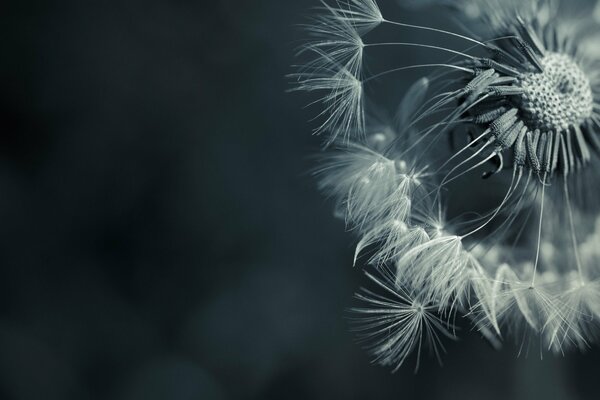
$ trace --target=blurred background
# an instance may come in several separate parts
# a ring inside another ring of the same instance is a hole
[[[448,344],[443,367],[425,356],[418,374],[413,373],[414,360],[396,373],[373,364],[349,332],[346,309],[353,305],[352,295],[365,280],[360,269],[352,269],[352,241],[307,172],[313,164],[308,156],[320,150],[320,139],[311,136],[313,110],[304,108],[307,98],[286,92],[295,48],[304,35],[298,27],[317,0],[227,0],[195,1],[137,0],[108,2],[38,1],[4,1],[0,7],[0,260],[0,399],[106,399],[181,400],[204,399],[574,399],[595,397],[600,361],[598,349],[559,358],[549,355],[541,362],[537,348],[519,358],[513,345],[498,353],[466,325],[460,342]],[[401,15],[412,22],[450,28],[444,9],[428,9]],[[382,1],[382,9],[398,12],[394,3]]]

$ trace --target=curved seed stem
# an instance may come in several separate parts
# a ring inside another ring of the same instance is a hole
[[[566,201],[567,205],[568,216],[571,234],[572,243],[575,257],[576,265],[578,270],[578,274],[581,284],[584,285],[585,283],[584,278],[583,280],[582,266],[579,253],[579,249],[575,232],[573,215],[569,192],[568,185],[567,175],[565,173],[564,178],[564,183],[563,187]]]
[[[539,223],[538,230],[537,246],[532,278],[531,287],[534,287],[537,268],[538,264],[539,264],[539,260],[541,245],[542,228],[545,198],[545,192],[546,186],[545,182],[546,178],[546,172],[543,177],[542,192],[542,197],[541,202]]]

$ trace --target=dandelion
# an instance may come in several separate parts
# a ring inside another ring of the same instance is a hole
[[[432,327],[450,326],[457,314],[462,314],[492,343],[513,335],[521,353],[533,339],[554,353],[589,347],[597,337],[595,322],[600,316],[600,221],[593,189],[598,183],[600,136],[598,52],[590,50],[593,23],[580,23],[569,17],[569,4],[551,0],[468,0],[467,15],[455,9],[468,34],[386,19],[374,0],[337,0],[334,6],[325,3],[309,29],[315,39],[300,50],[300,56],[312,54],[296,75],[296,90],[323,92],[318,133],[324,135],[328,150],[317,173],[322,190],[335,199],[350,229],[358,236],[354,262],[378,271],[367,276],[393,297],[393,301],[368,291],[358,295],[359,299],[377,307],[372,316],[361,308],[378,362],[399,367],[415,349],[420,354],[422,336],[432,333],[422,325],[426,319]],[[376,62],[365,69],[365,58],[376,59],[417,47],[430,53],[437,61],[424,63],[403,63],[378,71]],[[386,85],[395,85],[406,71],[421,70],[428,74],[407,88],[404,96],[390,103],[390,97],[377,94]],[[428,31],[440,41],[432,43],[406,41],[405,35]],[[388,113],[395,116],[386,129],[375,129],[378,116]],[[444,1],[427,1],[426,5],[449,5]],[[399,38],[376,41],[385,34]],[[417,2],[403,2],[404,6],[417,6]],[[445,46],[450,38],[456,47]],[[439,341],[427,339],[436,348]]]

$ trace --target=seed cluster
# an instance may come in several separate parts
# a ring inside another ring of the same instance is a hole
[[[593,108],[593,95],[589,81],[579,66],[567,54],[549,53],[541,60],[543,67],[543,73],[527,73],[521,79],[520,84],[524,91],[521,97],[521,109],[530,128],[546,131],[565,131],[570,127],[576,126],[591,116]]]

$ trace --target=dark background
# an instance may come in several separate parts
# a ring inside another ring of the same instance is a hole
[[[413,373],[414,360],[398,372],[370,364],[369,357],[354,341],[346,319],[353,293],[365,280],[360,270],[351,268],[352,241],[306,173],[321,142],[310,134],[313,111],[303,108],[307,98],[286,93],[294,50],[303,34],[297,27],[316,0],[253,0],[92,2],[67,0],[54,3],[11,1],[0,4],[0,366],[0,399],[141,399],[145,400],[230,399],[353,399],[373,398],[524,399],[570,399],[592,397],[597,391],[599,351],[540,359],[537,348],[519,358],[513,345],[497,353],[466,326],[459,343],[449,343],[442,368],[426,356],[417,375]],[[437,26],[448,25],[444,11],[408,14],[405,19]]]

